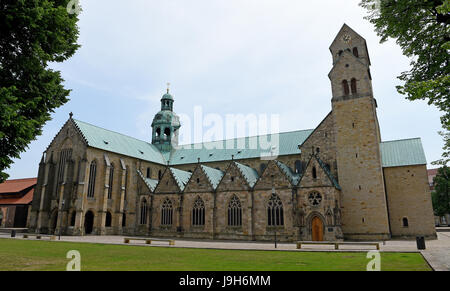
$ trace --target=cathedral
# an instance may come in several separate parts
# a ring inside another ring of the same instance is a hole
[[[409,239],[417,236],[436,237],[430,191],[428,185],[425,156],[420,138],[389,141],[382,141],[377,116],[378,103],[373,95],[370,69],[371,63],[365,39],[345,24],[331,44],[332,66],[329,76],[331,83],[331,111],[315,129],[280,133],[278,155],[273,159],[261,159],[261,148],[240,148],[237,144],[249,145],[249,138],[226,140],[222,143],[236,145],[216,148],[207,143],[178,147],[178,134],[181,126],[179,118],[174,112],[174,99],[169,91],[161,98],[161,108],[152,121],[152,141],[143,141],[89,124],[74,118],[72,114],[45,151],[39,166],[38,178],[28,222],[29,231],[40,233],[60,233],[64,235],[122,235],[223,240],[269,241],[276,235],[279,241],[388,240],[394,238]]]

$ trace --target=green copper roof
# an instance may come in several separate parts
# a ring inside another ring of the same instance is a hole
[[[243,165],[239,163],[235,162],[236,165],[246,180],[250,187],[253,187],[256,183],[258,179],[258,174],[256,170],[250,167]]]
[[[265,149],[265,141],[271,141],[270,136],[262,135],[261,136],[249,137],[196,144],[183,145],[172,153],[170,160],[170,165],[177,165],[197,163],[199,157],[201,163],[231,160],[233,155],[235,160],[255,158],[259,158],[263,155],[270,155],[270,149]],[[272,152],[277,153],[279,156],[297,154],[301,153],[297,146],[305,141],[313,130],[296,131],[277,134],[279,138],[278,147]]]
[[[293,172],[291,168],[285,164],[279,161],[276,161],[276,163],[280,169],[286,176],[292,185],[298,185],[301,175]]]
[[[162,155],[156,147],[149,143],[118,133],[101,128],[78,120],[72,119],[76,126],[87,142],[88,146],[124,155],[148,161],[151,161],[160,164],[166,164],[166,163]]]
[[[174,168],[169,168],[179,187],[181,191],[183,191],[190,178],[192,174],[192,173],[184,171]]]
[[[203,171],[212,185],[213,189],[216,189],[222,179],[225,173],[220,170],[201,165],[201,167]]]
[[[159,182],[158,180],[154,180],[154,179],[147,178],[142,174],[140,170],[137,170],[137,172],[138,174],[147,186],[152,192],[154,191],[156,187]]]
[[[383,167],[393,167],[415,165],[423,165],[427,164],[425,155],[420,138],[416,138],[410,139],[391,141],[383,142],[380,145],[382,159],[382,163]]]

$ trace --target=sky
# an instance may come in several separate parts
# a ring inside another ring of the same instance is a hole
[[[74,118],[137,138],[151,142],[151,121],[160,108],[160,100],[170,82],[171,94],[175,97],[174,111],[180,115],[193,117],[195,106],[201,106],[204,115],[215,114],[224,117],[228,114],[278,115],[280,132],[315,128],[331,110],[331,87],[328,75],[332,67],[332,57],[328,48],[345,22],[366,39],[372,64],[373,89],[378,105],[378,115],[383,141],[421,137],[428,163],[441,158],[443,142],[437,132],[441,129],[438,110],[424,101],[407,101],[394,87],[402,83],[396,77],[409,69],[409,62],[393,39],[381,45],[372,25],[365,19],[366,11],[358,6],[359,0],[338,1],[334,0],[312,1],[277,0],[120,0],[81,0],[82,10],[79,23],[81,47],[71,59],[63,63],[52,64],[51,67],[61,71],[66,87],[72,90],[69,102],[57,109],[43,129],[43,134],[36,138],[7,171],[11,179],[36,177],[42,154],[69,117],[69,113],[73,112]],[[192,141],[200,141],[194,135]]]

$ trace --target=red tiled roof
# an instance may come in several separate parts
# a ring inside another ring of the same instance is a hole
[[[0,184],[0,194],[9,193],[18,193],[24,190],[37,184],[37,178],[29,178],[27,179],[22,179],[8,180],[3,183]]]
[[[8,180],[0,185],[0,205],[26,205],[31,203],[33,199],[34,187],[37,183],[37,178],[30,178],[28,179],[24,179]],[[27,192],[23,191],[29,189]],[[6,197],[3,200],[2,197]],[[1,195],[6,194],[8,195]]]
[[[33,187],[30,191],[29,191],[23,196],[19,198],[14,198],[0,199],[0,205],[26,205],[31,203],[33,199],[34,189]]]

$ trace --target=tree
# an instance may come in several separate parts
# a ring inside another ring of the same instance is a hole
[[[78,18],[76,13],[68,13],[71,1],[67,0],[0,0],[0,7],[0,169],[0,183],[9,177],[4,171],[11,166],[12,158],[19,158],[20,153],[24,151],[30,142],[40,135],[44,124],[51,119],[50,115],[54,110],[67,102],[70,91],[64,88],[60,72],[48,68],[48,64],[54,62],[63,62],[72,56],[79,47],[77,43],[79,32],[77,25]]]
[[[432,195],[433,208],[436,216],[443,216],[446,214],[450,214],[450,168],[445,166],[438,170],[438,173],[434,179],[435,190]]]
[[[380,37],[382,43],[391,38],[395,39],[405,55],[411,59],[411,70],[400,74],[399,79],[405,83],[396,87],[399,93],[405,95],[408,100],[427,100],[429,105],[434,105],[444,113],[440,121],[445,131],[443,135],[447,135],[450,130],[450,0],[362,0],[360,5],[368,10],[370,14],[365,18],[375,25],[375,30]],[[439,162],[448,162],[450,150],[447,146],[443,148],[447,158]]]

